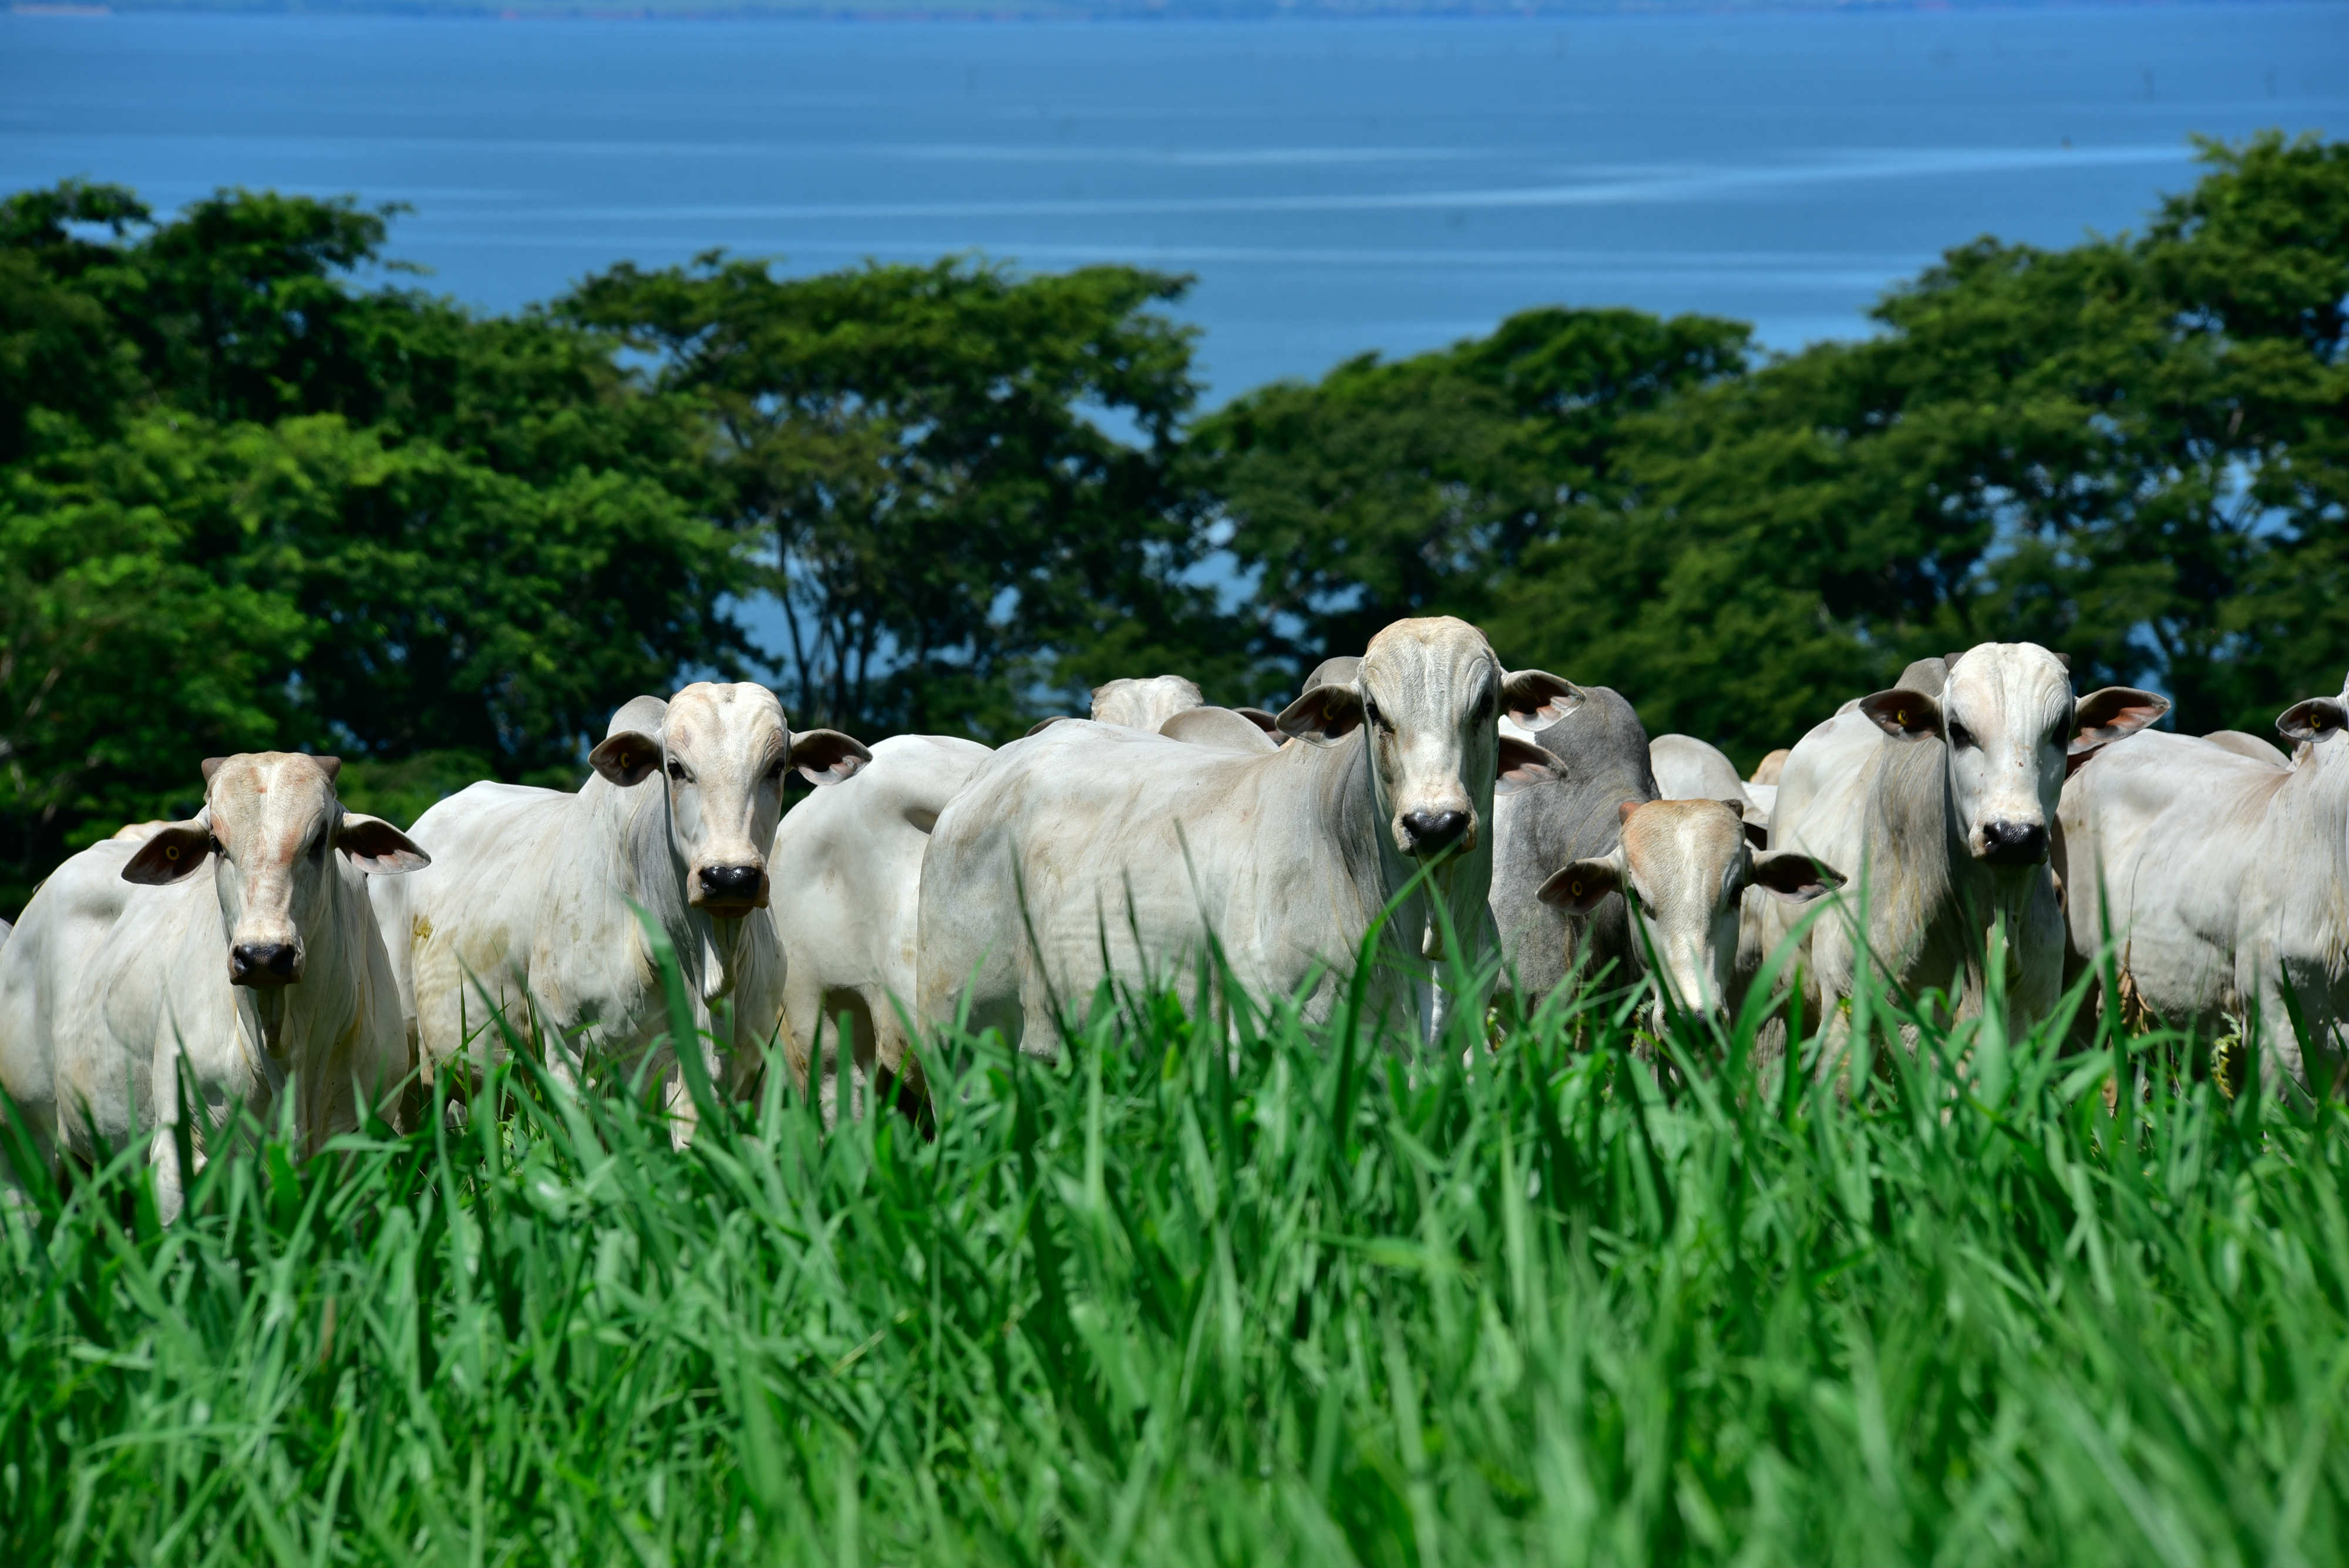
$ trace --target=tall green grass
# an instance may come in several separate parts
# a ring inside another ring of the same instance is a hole
[[[1875,1067],[1857,1095],[1753,1064],[1750,1037],[1682,1025],[1658,1054],[1639,1050],[1607,997],[1560,1002],[1485,1046],[1405,1055],[1354,1026],[1308,1027],[1292,1013],[1191,1016],[1163,994],[1105,1002],[1050,1067],[963,1036],[932,1044],[936,1141],[885,1116],[829,1134],[774,1071],[755,1105],[707,1116],[689,1150],[624,1085],[568,1094],[523,1062],[496,1076],[461,1126],[347,1137],[304,1165],[274,1137],[205,1168],[176,1227],[157,1226],[136,1151],[0,1218],[0,1561],[15,1563],[2316,1563],[2342,1561],[2349,1519],[2349,1248],[2342,1111],[2219,1096],[2160,1036],[2061,1054],[2062,1020],[2021,1041],[1925,1030],[1912,1056],[1880,998],[1857,1011]]]

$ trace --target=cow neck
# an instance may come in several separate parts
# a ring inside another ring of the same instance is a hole
[[[2292,816],[2302,818],[2284,836],[2286,842],[2323,844],[2325,895],[2313,902],[2331,929],[2324,932],[2323,950],[2335,955],[2349,951],[2349,743],[2336,735],[2301,748],[2304,752],[2278,786],[2277,798]]]
[[[316,919],[303,927],[304,978],[295,985],[273,988],[233,987],[239,1037],[248,1069],[274,1102],[285,1090],[290,1074],[297,1063],[321,1074],[347,1069],[321,1054],[321,1047],[347,1036],[364,1000],[367,977],[360,919],[372,918],[361,875],[336,852],[333,852]],[[224,933],[221,962],[227,958]],[[326,1090],[323,1084],[305,1090]]]
[[[1319,813],[1324,840],[1334,844],[1360,899],[1363,929],[1402,893],[1420,871],[1419,863],[1394,846],[1390,826],[1393,812],[1371,759],[1366,732],[1359,727],[1335,744],[1317,749]],[[1454,857],[1396,908],[1381,936],[1381,948],[1424,989],[1441,969],[1440,929],[1433,920],[1429,893],[1444,901],[1455,939],[1474,950],[1486,924],[1495,825],[1490,794],[1475,801],[1480,819],[1477,848]],[[1423,1010],[1433,998],[1422,994],[1423,1027],[1429,1020]]]
[[[677,849],[668,794],[658,774],[630,789],[605,786],[626,802],[626,815],[615,840],[620,858],[614,885],[627,888],[627,895],[651,914],[671,943],[688,986],[705,1004],[730,992],[744,960],[755,919],[718,921],[689,903],[687,889],[691,866]]]
[[[1894,962],[1916,961],[1938,954],[1961,983],[1951,987],[1961,1012],[1978,1012],[1987,993],[1986,963],[1990,933],[2002,915],[2008,933],[2009,991],[2019,976],[2014,968],[2029,905],[2051,875],[2045,864],[2006,870],[1988,867],[1971,854],[1957,810],[1945,740],[1930,736],[1909,741],[1889,740],[1890,753],[1879,784],[1879,796],[1889,796],[1891,814],[1903,819],[1894,832],[1898,848],[1871,844],[1875,866],[1898,866],[1904,874],[1884,904],[1898,924],[1889,932],[1884,956]],[[1931,929],[1932,911],[1954,906],[1961,929]],[[1876,908],[1879,890],[1870,889],[1870,908]]]
[[[1317,839],[1331,848],[1356,896],[1365,928],[1391,897],[1379,833],[1377,793],[1364,733],[1359,729],[1330,744],[1298,743],[1299,763],[1309,769]]]

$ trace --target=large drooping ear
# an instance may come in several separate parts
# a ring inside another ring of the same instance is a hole
[[[1743,833],[1752,849],[1763,849],[1767,847],[1769,829],[1765,823],[1758,823],[1749,818],[1741,818]]]
[[[1033,737],[1053,725],[1064,722],[1068,715],[1054,715],[1040,721],[1024,732],[1023,738]]]
[[[1798,903],[1809,902],[1844,885],[1844,876],[1799,852],[1787,851],[1754,857],[1751,869],[1751,885],[1763,888],[1785,900]]]
[[[1361,725],[1363,714],[1363,701],[1353,685],[1323,684],[1310,688],[1282,711],[1276,722],[1280,733],[1319,744],[1332,743]]]
[[[1863,697],[1858,705],[1861,711],[1889,735],[1905,738],[1943,734],[1944,720],[1938,700],[1909,689],[1897,688]]]
[[[1503,711],[1522,728],[1537,733],[1567,717],[1585,701],[1587,694],[1572,683],[1539,669],[1508,671],[1503,679],[1501,696]]]
[[[325,774],[330,783],[338,782],[340,768],[342,764],[340,756],[332,754],[316,754],[311,759]]]
[[[1280,734],[1278,716],[1259,708],[1249,706],[1232,710],[1269,734]]]
[[[2297,702],[2284,711],[2274,723],[2278,732],[2292,742],[2325,741],[2349,724],[2349,711],[2338,699],[2316,698]]]
[[[1543,749],[1506,734],[1499,736],[1495,791],[1496,796],[1507,794],[1525,787],[1562,779],[1565,775],[1556,759]]]
[[[1620,889],[1621,871],[1610,858],[1577,860],[1545,880],[1537,896],[1543,901],[1573,915],[1588,915],[1608,896]]]
[[[790,762],[811,784],[830,785],[850,779],[873,759],[867,747],[843,732],[826,728],[794,733]]]
[[[120,872],[123,881],[145,885],[168,885],[186,877],[203,864],[212,846],[212,835],[207,823],[191,820],[169,824],[143,842]]]
[[[2161,718],[2172,706],[2168,699],[2151,692],[2126,687],[2106,687],[2079,699],[2075,706],[2075,736],[2068,749],[2074,753],[2086,753],[2142,729]]]
[[[658,769],[664,753],[657,738],[637,731],[626,731],[610,735],[591,752],[589,761],[595,771],[612,784],[626,788],[636,786]]]
[[[335,844],[361,872],[370,875],[392,875],[420,869],[430,864],[430,856],[393,825],[378,817],[346,811],[336,830]]]

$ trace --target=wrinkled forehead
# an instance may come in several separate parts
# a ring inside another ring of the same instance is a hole
[[[2001,722],[2037,729],[2054,724],[2069,714],[2074,701],[2069,674],[2053,654],[2034,644],[1982,644],[1967,651],[1951,666],[1943,696],[1944,711],[1985,734]]]
[[[1746,844],[1741,817],[1723,804],[1710,800],[1675,800],[1650,802],[1632,813],[1623,825],[1622,835],[1627,858],[1636,866],[1666,868],[1683,865],[1713,869],[1726,865]]]
[[[1358,687],[1399,718],[1406,714],[1429,721],[1463,715],[1501,675],[1499,661],[1483,634],[1469,624],[1447,617],[1397,621],[1374,637],[1363,656],[1357,678]]]
[[[664,720],[663,744],[671,754],[710,761],[736,757],[754,762],[788,740],[788,730],[781,706],[771,691],[757,683],[698,683],[684,688],[668,701]]]
[[[206,801],[214,832],[225,843],[251,849],[274,848],[290,855],[299,850],[320,822],[330,819],[339,809],[333,782],[315,759],[302,753],[243,753],[224,760],[207,784]]]

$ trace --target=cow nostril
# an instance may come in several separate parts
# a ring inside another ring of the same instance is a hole
[[[721,866],[701,867],[698,876],[705,897],[730,900],[753,898],[759,891],[761,877],[761,869],[754,866]]]
[[[1983,825],[1984,858],[1998,864],[2034,864],[2045,858],[2048,846],[2047,831],[2043,824],[2005,821],[1995,821]]]
[[[234,983],[252,986],[279,985],[292,982],[296,977],[298,950],[292,943],[236,944],[231,954],[232,979]]]
[[[1405,815],[1402,821],[1412,840],[1413,852],[1423,854],[1432,853],[1453,846],[1465,834],[1469,820],[1468,813],[1456,810],[1416,811]]]

